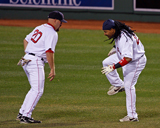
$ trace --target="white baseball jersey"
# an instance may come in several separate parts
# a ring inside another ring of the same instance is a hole
[[[114,54],[106,58],[102,63],[103,63],[103,67],[105,67],[109,65],[117,64],[119,61],[125,57],[133,58],[131,59],[133,60],[126,65],[122,67],[123,71],[123,80],[120,78],[118,73],[116,69],[108,74],[106,76],[109,81],[111,85],[116,86],[118,87],[123,86],[125,87],[126,99],[127,114],[129,117],[136,118],[138,117],[138,114],[136,112],[136,108],[135,103],[136,105],[136,99],[135,86],[137,82],[139,76],[142,71],[145,67],[147,59],[146,58],[143,44],[141,42],[136,35],[131,38],[129,38],[122,30],[121,35],[121,37],[119,37],[115,40],[116,50],[116,54]]]
[[[28,43],[28,44],[25,50],[26,53],[33,53],[37,56],[43,58],[47,63],[46,54],[45,52],[49,49],[50,49],[54,52],[55,52],[55,48],[58,40],[58,35],[57,33],[51,25],[47,24],[43,24],[37,27],[28,35],[27,35],[25,39]]]
[[[115,42],[117,55],[120,60],[124,58],[125,57],[132,58],[132,61],[139,60],[137,59],[141,58],[142,54],[143,56],[145,52],[144,50],[144,46],[143,45],[136,35],[132,36],[132,38],[129,38],[122,30],[120,39],[116,39]]]
[[[57,33],[52,26],[48,23],[49,24],[44,24],[37,27],[29,34],[27,35],[25,39],[28,43],[28,44],[25,50],[26,53],[24,57],[26,59],[32,60],[31,61],[23,66],[23,68],[28,78],[28,80],[31,86],[31,88],[27,94],[23,103],[19,111],[22,115],[30,118],[32,114],[32,112],[37,104],[44,91],[44,83],[45,79],[44,66],[44,61],[47,62],[46,53],[46,51],[50,49],[54,52],[55,52],[55,48],[58,40],[58,35]],[[33,54],[28,54],[31,53]],[[43,57],[43,61],[42,59]]]

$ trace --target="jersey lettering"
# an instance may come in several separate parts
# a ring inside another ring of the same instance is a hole
[[[138,46],[139,44],[139,37],[138,39],[135,35],[134,37],[136,40]]]
[[[35,43],[37,43],[40,38],[41,38],[42,34],[42,32],[40,32],[37,28],[34,32],[34,34],[32,36],[31,40]]]
[[[121,56],[121,53],[118,47],[117,46],[117,50]]]

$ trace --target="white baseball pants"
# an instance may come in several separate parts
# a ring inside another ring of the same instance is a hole
[[[41,59],[41,58],[35,56],[29,55],[28,54],[24,56],[25,59],[29,59],[32,61],[27,64],[23,66],[23,68],[28,78],[28,80],[30,84],[31,87],[25,98],[23,103],[19,111],[19,113],[20,113],[24,116],[31,118],[32,112],[37,104],[39,100],[43,93],[44,89],[45,74],[44,73],[44,63]]]
[[[135,86],[137,82],[138,78],[140,74],[144,68],[147,60],[145,55],[143,55],[140,59],[136,61],[130,62],[126,65],[122,67],[123,71],[123,76],[124,80],[122,81],[120,78],[118,72],[117,74],[117,70],[115,70],[111,72],[107,75],[106,76],[109,81],[111,85],[116,86],[124,86],[125,88],[126,98],[126,102],[127,114],[128,116],[133,118],[137,118],[138,116],[136,112],[136,97]],[[108,57],[102,62],[103,66],[104,67],[118,63],[120,60],[118,59],[117,54],[114,54]]]

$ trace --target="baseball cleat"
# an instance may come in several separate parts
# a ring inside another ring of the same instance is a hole
[[[17,116],[16,120],[19,121],[21,120],[22,116],[22,114],[20,112]]]
[[[124,85],[118,92],[122,92],[125,91]]]
[[[138,118],[132,118],[128,116],[126,116],[118,121],[122,122],[126,122],[128,121],[135,122],[139,122]]]
[[[41,121],[33,120],[35,119],[23,116],[20,121],[20,123],[24,124],[33,123],[41,123]]]
[[[108,89],[110,90],[106,93],[109,95],[113,95],[119,92],[121,92],[125,91],[124,87],[122,86],[123,87],[118,87],[112,86]]]

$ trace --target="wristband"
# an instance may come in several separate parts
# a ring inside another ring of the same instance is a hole
[[[121,63],[118,63],[114,65],[113,68],[116,69],[122,67],[120,64]]]
[[[119,68],[129,63],[125,58],[124,58],[112,67],[115,69]]]

